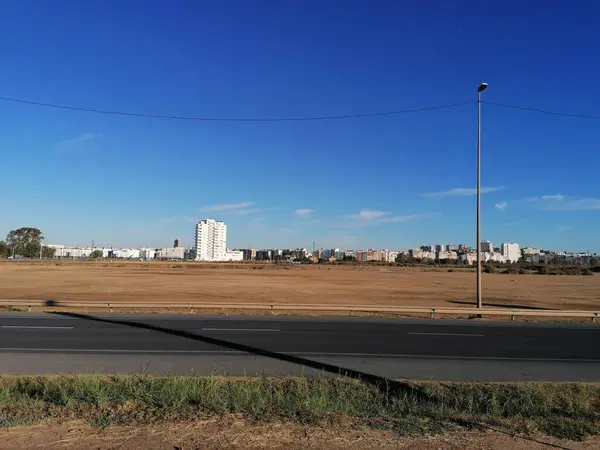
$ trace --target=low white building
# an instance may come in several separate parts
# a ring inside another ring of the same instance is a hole
[[[244,257],[244,252],[239,250],[231,250],[227,249],[225,253],[225,261],[243,261]]]
[[[139,259],[140,257],[140,250],[135,248],[125,248],[121,249],[114,249],[110,252],[110,256],[114,258],[125,259]]]
[[[156,250],[155,248],[141,248],[140,251],[140,258],[146,260],[151,260],[155,258]]]
[[[155,259],[170,260],[183,260],[185,255],[185,247],[177,247],[175,248],[169,248],[157,249],[155,255]]]

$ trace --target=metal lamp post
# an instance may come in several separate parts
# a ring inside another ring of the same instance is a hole
[[[477,296],[477,308],[482,308],[481,275],[481,204],[481,93],[488,87],[488,83],[481,83],[477,90],[478,131],[477,158],[477,210],[476,214],[477,218],[476,234],[477,244],[477,267],[476,272],[477,280],[476,284]]]

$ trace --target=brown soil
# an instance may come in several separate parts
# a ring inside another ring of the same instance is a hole
[[[317,303],[336,305],[358,304],[365,305],[380,305],[456,307],[473,305],[475,294],[475,273],[469,272],[430,271],[422,268],[334,266],[294,266],[290,267],[258,266],[235,268],[225,265],[145,263],[53,263],[36,264],[11,262],[0,264],[0,298],[5,299],[19,299],[64,301],[145,302],[189,301],[219,303],[263,302],[304,304]],[[600,309],[600,276],[568,276],[483,274],[484,304],[497,306],[594,310]]]
[[[62,423],[49,423],[32,426],[23,426],[0,429],[0,450],[25,449],[60,450],[71,449],[76,450],[153,449],[163,450],[220,449],[282,449],[289,450],[312,449],[337,449],[360,450],[369,448],[386,449],[437,450],[444,449],[466,449],[470,450],[491,449],[540,450],[550,448],[568,448],[574,450],[600,448],[600,439],[596,437],[583,442],[569,442],[543,436],[521,437],[494,431],[478,432],[462,430],[438,436],[414,438],[401,437],[389,431],[356,428],[349,425],[343,425],[326,427],[308,426],[292,423],[251,424],[237,417],[231,417],[186,423],[171,423],[146,426],[114,426],[104,429],[98,429],[77,421]]]

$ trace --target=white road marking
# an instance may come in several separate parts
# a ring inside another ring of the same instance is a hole
[[[278,329],[270,329],[248,328],[203,328],[200,330],[205,331],[233,331],[254,332],[280,332],[280,330]]]
[[[484,335],[482,334],[472,334],[450,333],[446,333],[424,332],[409,332],[406,334],[411,335],[422,335],[443,336],[453,336],[474,337],[484,337]]]
[[[76,327],[68,326],[36,326],[14,325],[2,325],[1,328],[16,329],[73,329]]]

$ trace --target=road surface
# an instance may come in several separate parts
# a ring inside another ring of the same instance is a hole
[[[39,313],[0,313],[0,373],[7,374],[104,373],[205,374],[216,373],[233,375],[344,374],[383,377],[390,379],[480,380],[485,381],[545,380],[550,381],[600,381],[600,328],[598,324],[578,325],[530,323],[501,323],[441,320],[397,320],[362,318],[344,318],[217,316],[184,315]]]

